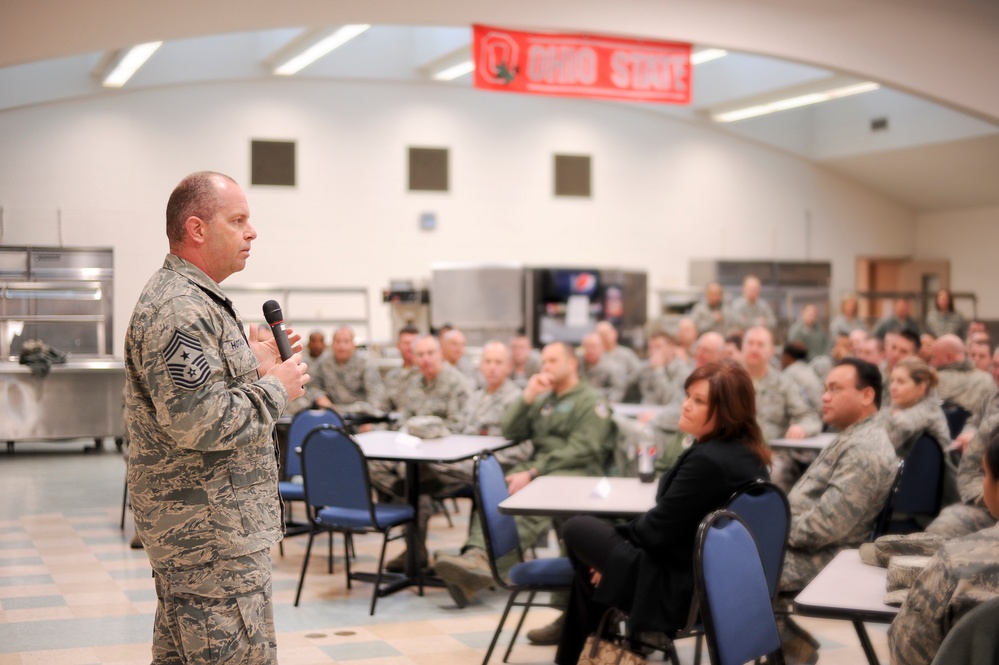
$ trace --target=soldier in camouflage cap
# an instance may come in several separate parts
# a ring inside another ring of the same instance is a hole
[[[964,537],[948,541],[933,557],[923,572],[917,577],[889,631],[888,637],[891,662],[896,665],[929,665],[933,660],[945,636],[964,615],[983,602],[999,596],[999,526],[994,526]],[[992,431],[979,463],[985,468],[981,489],[985,505],[993,516],[999,515],[999,431]]]
[[[317,406],[321,408],[331,408],[340,413],[374,413],[383,409],[386,401],[384,388],[378,368],[375,364],[357,355],[353,329],[342,327],[335,332],[333,338],[333,354],[312,371],[314,378],[306,392],[312,396]]]
[[[308,376],[298,354],[283,363],[268,330],[251,325],[247,339],[238,315],[218,284],[244,267],[255,233],[243,192],[233,180],[221,174],[204,172],[190,175],[175,188],[167,206],[167,233],[171,248],[162,268],[145,284],[125,336],[126,424],[131,448],[128,461],[128,486],[138,534],[150,559],[158,598],[153,640],[153,663],[277,663],[271,599],[271,545],[282,537],[276,459],[272,436],[274,424],[290,400],[301,396]],[[291,343],[300,351],[299,335],[291,334]]]
[[[877,515],[884,504],[896,474],[897,456],[878,415],[882,385],[880,370],[871,363],[848,357],[840,362],[829,372],[823,397],[823,420],[840,431],[836,439],[820,453],[788,495],[791,517],[787,551],[779,589],[785,593],[798,593],[843,549],[858,546],[868,538]],[[781,632],[786,656],[794,652],[810,651],[813,656],[819,644],[788,619],[781,623],[793,629]],[[790,657],[788,662],[807,662],[812,660],[806,655],[796,661]]]

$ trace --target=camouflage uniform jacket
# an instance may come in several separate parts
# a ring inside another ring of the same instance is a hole
[[[479,368],[467,355],[463,355],[459,360],[457,365],[452,365],[459,373],[465,377],[470,392],[479,388],[484,383],[484,379]]]
[[[793,424],[801,426],[804,430],[806,436],[814,436],[821,431],[822,425],[818,412],[808,405],[800,388],[791,380],[776,370],[768,369],[767,375],[760,379],[753,378],[756,395],[757,419],[766,441],[783,438],[789,426]]]
[[[831,346],[830,338],[825,330],[817,326],[809,327],[799,320],[792,324],[788,332],[787,337],[787,342],[800,342],[805,345],[808,350],[807,360],[811,360],[816,357],[824,355],[829,353]]]
[[[524,366],[520,369],[514,368],[512,375],[512,379],[515,385],[522,389],[526,386],[531,376],[539,372],[541,368],[541,361],[540,354],[537,350],[532,349]]]
[[[386,401],[385,390],[377,365],[355,354],[342,364],[332,355],[316,368],[309,386],[309,391],[314,401],[321,393],[332,401],[336,410],[341,413],[359,412],[366,413],[383,410]]]
[[[926,316],[925,321],[925,329],[935,337],[939,337],[945,334],[954,334],[962,339],[966,338],[968,323],[959,312],[954,312],[944,313],[934,307]]]
[[[441,418],[451,432],[458,433],[461,425],[462,414],[470,392],[466,377],[448,363],[443,362],[440,371],[432,382],[426,383],[422,372],[417,371],[409,380],[400,398],[400,407],[403,421],[413,416],[435,415]]]
[[[933,660],[945,636],[965,614],[982,603],[999,595],[999,525],[959,538],[947,541],[916,579],[889,631],[889,648],[892,665],[929,665]]]
[[[810,365],[804,361],[798,359],[783,370],[782,374],[791,380],[794,384],[798,386],[806,400],[808,406],[817,412],[821,410],[821,403],[824,386],[818,375]]]
[[[477,390],[469,397],[462,415],[461,427],[459,433],[470,435],[502,435],[501,424],[503,415],[521,394],[521,390],[510,380],[507,380],[492,393],[488,393],[485,388]]]
[[[956,404],[969,411],[976,420],[980,422],[982,415],[982,410],[987,398],[996,392],[996,386],[990,374],[975,367],[968,359],[962,362],[949,364],[938,368],[939,383],[937,391],[939,397],[942,401]]]
[[[590,365],[581,359],[579,363],[579,377],[600,393],[611,403],[622,403],[627,386],[627,377],[622,366],[609,360],[603,355],[595,365]]]
[[[879,417],[875,415],[850,426],[822,451],[797,482],[788,496],[791,512],[791,522],[788,545],[791,549],[815,558],[816,571],[826,564],[842,549],[857,546],[869,537],[874,520],[883,506],[896,474],[897,456]]]
[[[642,404],[659,405],[665,405],[670,403],[677,393],[677,387],[669,374],[669,366],[652,367],[646,360],[641,366],[635,378]]]
[[[935,396],[928,396],[910,407],[903,409],[882,409],[884,423],[890,439],[899,457],[903,458],[908,454],[915,439],[925,431],[938,442],[947,457],[951,441],[947,422],[938,400]]]
[[[867,330],[864,322],[856,318],[850,319],[843,314],[839,314],[833,318],[829,328],[830,334],[833,338],[840,335],[848,335],[854,330]]]
[[[885,335],[890,332],[898,332],[904,329],[908,329],[919,337],[921,331],[917,322],[913,318],[899,319],[892,313],[878,321],[873,330],[872,335],[880,339],[884,339]]]
[[[218,285],[192,264],[169,254],[163,266],[146,284],[134,310],[125,339],[126,389],[126,425],[129,438],[128,489],[138,531],[154,570],[173,570],[248,555],[268,548],[281,537],[277,465],[272,437],[273,426],[287,403],[288,394],[276,377],[257,377],[258,362],[243,333],[242,323]]]
[[[383,379],[383,384],[385,391],[385,410],[390,411],[398,410],[400,407],[400,398],[412,376],[419,373],[419,369],[414,365],[407,367],[395,367],[388,371]]]
[[[769,304],[761,299],[757,299],[755,303],[751,303],[745,296],[739,296],[732,304],[731,308],[733,319],[736,325],[744,331],[757,326],[761,326],[773,331],[776,326],[776,318]]]
[[[531,439],[534,445],[534,454],[530,460],[513,468],[510,473],[536,468],[539,474],[598,476],[603,474],[605,461],[609,452],[613,433],[609,407],[598,393],[584,382],[580,383],[559,397],[552,391],[538,395],[530,406],[519,397],[503,416],[501,433],[508,438],[516,441]]]
[[[983,499],[983,488],[984,470],[981,463],[985,450],[985,439],[992,430],[999,426],[999,393],[991,397],[987,402],[982,420],[978,430],[969,443],[958,465],[957,476],[958,489],[962,503],[979,507],[984,506]]]
[[[612,350],[605,352],[603,358],[622,367],[625,377],[630,377],[640,368],[641,362],[637,355],[632,349],[619,344]]]
[[[703,296],[690,311],[689,316],[694,322],[699,335],[711,331],[726,334],[729,329],[738,325],[730,306],[724,299],[718,307],[711,307]],[[720,320],[716,319],[720,313]]]

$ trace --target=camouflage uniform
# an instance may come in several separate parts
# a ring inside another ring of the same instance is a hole
[[[277,488],[278,472],[272,434],[275,422],[287,404],[287,392],[277,378],[257,375],[258,362],[244,336],[242,322],[217,284],[192,264],[168,254],[163,267],[147,283],[134,310],[125,341],[126,387],[126,423],[129,441],[128,486],[137,529],[152,566],[158,597],[153,646],[153,663],[214,662],[276,663],[271,598],[270,546],[281,538],[280,502]]]
[[[841,550],[857,546],[869,537],[874,521],[884,504],[896,474],[897,458],[879,417],[875,415],[850,426],[820,453],[788,495],[791,512],[791,524],[786,557],[780,584],[781,591],[798,592]]]
[[[801,342],[808,350],[807,360],[811,360],[816,357],[824,355],[829,353],[831,346],[830,338],[826,331],[818,326],[814,326],[810,327],[800,320],[792,324],[788,332],[787,337],[787,342]]]
[[[782,370],[782,374],[793,382],[801,391],[809,407],[817,412],[821,410],[821,403],[824,386],[817,374],[809,364],[799,359]]]
[[[730,306],[724,299],[718,307],[711,307],[703,296],[690,311],[689,316],[694,322],[699,335],[711,331],[726,334],[729,329],[738,325]],[[720,321],[714,318],[720,313]]]
[[[984,439],[995,427],[999,426],[999,395],[994,395],[988,401],[981,425],[969,444],[962,457],[957,470],[957,485],[961,503],[948,506],[942,510],[940,515],[926,528],[927,532],[933,533],[948,539],[957,538],[994,525],[996,521],[983,504],[983,488],[984,470],[981,464],[985,448]]]
[[[519,370],[515,368],[512,374],[511,378],[515,385],[522,389],[525,388],[530,378],[541,370],[541,359],[540,354],[537,350],[532,349],[523,368]]]
[[[631,348],[619,344],[613,349],[604,353],[603,358],[612,363],[620,366],[623,370],[625,377],[630,377],[641,367],[641,362],[637,355]]]
[[[646,360],[640,367],[635,377],[641,404],[658,405],[665,405],[670,403],[677,393],[677,386],[669,374],[669,366],[652,367]]]
[[[864,322],[856,318],[850,319],[841,313],[834,317],[829,326],[830,335],[834,338],[840,335],[848,335],[854,330],[867,330]]]
[[[992,527],[955,540],[946,542],[916,579],[888,633],[888,638],[891,661],[894,665],[929,665],[933,660],[945,636],[964,615],[982,603],[999,595],[999,527]]]
[[[913,318],[900,319],[892,313],[878,321],[873,330],[872,335],[880,339],[884,339],[885,335],[890,332],[898,332],[904,329],[908,329],[918,337],[921,331],[917,322]]]
[[[797,425],[803,428],[806,436],[814,436],[821,431],[822,425],[818,412],[809,406],[800,388],[790,379],[774,369],[768,369],[767,375],[760,379],[753,378],[756,396],[757,420],[766,441],[784,437],[789,426]],[[815,452],[782,449],[775,452],[772,470],[772,481],[788,493],[801,473],[803,468],[815,458]]]
[[[950,460],[949,450],[951,442],[948,425],[937,397],[927,397],[907,409],[882,409],[883,423],[899,458],[904,459],[909,453],[915,440],[925,432],[935,439],[943,451],[945,463],[943,493],[943,505],[948,505],[958,500],[956,481],[956,469]]]
[[[619,403],[623,401],[625,391],[627,387],[627,377],[623,366],[608,360],[605,355],[594,365],[590,365],[581,359],[579,363],[579,377],[604,396],[607,401],[613,403]]]
[[[385,406],[386,399],[384,386],[377,366],[354,353],[346,362],[340,363],[333,355],[317,367],[308,386],[308,393],[313,402],[319,395],[325,395],[334,405],[334,409],[341,413],[370,413],[382,410]]]
[[[769,304],[761,299],[757,299],[755,303],[751,303],[745,296],[739,296],[731,305],[733,323],[744,331],[757,326],[761,326],[773,331],[777,323],[776,318]]]
[[[407,385],[413,376],[419,373],[419,369],[415,365],[408,367],[395,367],[388,371],[383,379],[383,384],[385,391],[385,410],[390,411],[397,411],[400,407],[401,397],[404,392]]]
[[[961,362],[948,364],[938,368],[939,382],[937,392],[941,401],[956,404],[967,410],[980,422],[982,415],[982,409],[988,397],[996,392],[996,386],[990,374],[975,367],[968,359]]]
[[[507,409],[517,400],[522,393],[512,381],[507,380],[492,393],[488,393],[485,388],[476,391],[468,399],[462,417],[459,433],[469,435],[483,435],[498,436],[502,434],[501,427],[502,418]],[[430,463],[421,468],[421,489],[425,482],[430,492],[450,492],[472,484],[473,480],[473,459],[452,463]],[[516,446],[497,451],[495,455],[504,468],[508,468],[529,458],[533,450],[533,446],[530,441],[524,441]]]
[[[968,323],[959,312],[954,312],[944,313],[934,307],[926,316],[925,321],[925,327],[927,331],[935,337],[939,337],[945,334],[954,334],[962,339],[966,338]]]
[[[478,366],[470,360],[467,355],[463,355],[459,360],[457,365],[450,365],[454,368],[465,378],[470,392],[475,390],[484,385],[484,379]],[[446,360],[444,364],[449,364]]]
[[[441,365],[441,370],[431,383],[427,384],[422,373],[418,371],[412,375],[398,401],[403,420],[416,415],[434,415],[443,419],[449,430],[456,433],[460,430],[463,411],[470,392],[467,378],[446,362]]]
[[[531,458],[511,468],[509,474],[536,468],[539,475],[599,476],[603,474],[605,461],[610,448],[613,431],[609,407],[596,391],[581,381],[577,386],[558,397],[553,391],[538,395],[530,406],[518,398],[502,417],[502,433],[509,439],[519,441],[530,439],[535,447]],[[518,515],[516,521],[522,547],[529,547],[550,527],[550,518]],[[466,547],[485,548],[481,525],[478,519],[472,519]]]

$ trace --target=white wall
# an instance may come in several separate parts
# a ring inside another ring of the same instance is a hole
[[[951,288],[955,291],[974,291],[978,297],[978,314],[980,318],[991,319],[999,318],[999,290],[995,289],[998,270],[995,252],[999,246],[999,206],[989,207],[923,214],[918,217],[916,227],[916,257],[923,259],[949,259],[951,270]]]
[[[915,252],[912,214],[856,185],[794,157],[634,108],[584,101],[505,95],[452,87],[297,81],[271,81],[176,87],[0,113],[0,204],[5,208],[5,244],[56,244],[56,209],[61,207],[65,245],[112,245],[116,252],[115,344],[119,346],[135,297],[166,251],[162,213],[171,188],[188,172],[207,168],[225,172],[247,184],[250,138],[291,139],[298,141],[298,188],[247,188],[252,217],[259,234],[247,269],[226,284],[361,285],[371,289],[376,339],[388,336],[388,314],[378,295],[390,278],[428,278],[434,261],[518,261],[530,264],[595,264],[648,270],[651,289],[686,285],[688,259],[713,257],[832,260],[834,295],[853,286],[855,255],[905,256]],[[451,148],[451,192],[446,194],[406,192],[406,147],[410,145]],[[556,199],[552,196],[551,167],[553,152],[593,155],[593,200]],[[418,231],[418,216],[426,210],[438,213],[437,231]]]

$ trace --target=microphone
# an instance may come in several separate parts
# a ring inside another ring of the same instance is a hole
[[[282,361],[289,359],[293,354],[286,330],[280,305],[274,300],[268,300],[262,306],[264,317],[272,332],[280,354]]]

